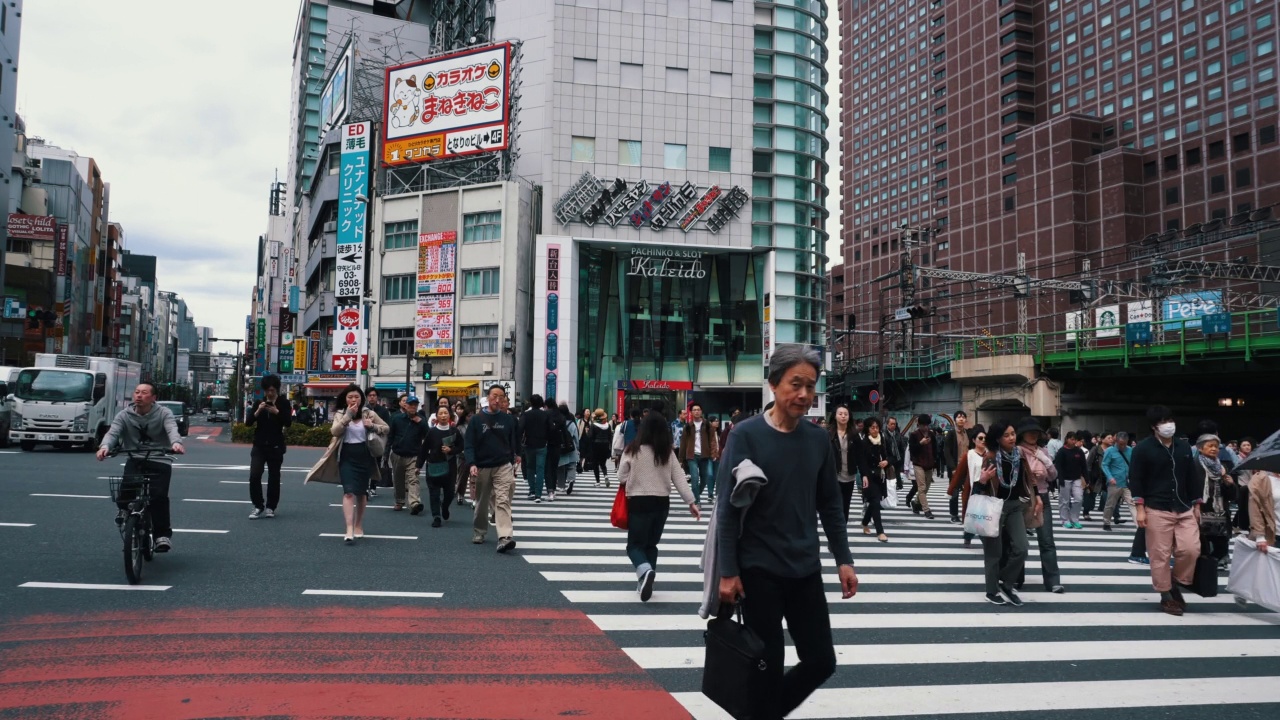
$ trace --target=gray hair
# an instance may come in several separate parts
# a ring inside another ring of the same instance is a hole
[[[1129,436],[1127,432],[1116,432],[1115,437],[1118,442],[1123,442],[1127,443],[1129,440]]]
[[[806,363],[813,367],[817,374],[821,374],[821,357],[817,351],[805,345],[788,344],[779,346],[771,356],[769,364],[768,381],[770,385],[775,386],[779,385],[785,375],[791,368],[801,364]]]

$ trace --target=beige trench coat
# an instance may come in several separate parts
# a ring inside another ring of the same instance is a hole
[[[314,482],[332,484],[342,484],[338,465],[346,429],[351,420],[345,408],[334,415],[331,427],[332,439],[324,454],[305,476],[304,484]],[[389,426],[375,413],[367,408],[362,408],[362,419],[371,421],[374,425],[371,430],[385,438],[389,432]],[[380,472],[375,464],[371,478],[375,481],[380,480]]]

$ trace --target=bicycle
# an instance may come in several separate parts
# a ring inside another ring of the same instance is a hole
[[[126,576],[130,584],[136,585],[142,582],[144,563],[153,560],[152,520],[150,510],[150,486],[153,475],[138,472],[108,477],[111,500],[117,504],[118,511],[116,520],[123,542],[123,552]],[[144,447],[137,450],[116,451],[109,453],[108,458],[123,452],[131,461],[145,462],[157,456],[174,455],[172,451],[165,448]],[[120,503],[127,504],[123,509],[119,507]]]

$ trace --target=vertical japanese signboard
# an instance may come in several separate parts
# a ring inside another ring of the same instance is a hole
[[[334,330],[333,351],[331,369],[335,371],[356,371],[362,367],[362,356],[364,352],[364,340],[363,305],[338,308],[336,326]]]
[[[454,311],[457,235],[455,231],[420,233],[417,279],[417,307],[414,346],[417,354],[429,357],[451,357],[454,353]]]
[[[370,123],[355,123],[342,126],[336,256],[337,254],[335,297],[341,302],[345,297],[356,303],[363,296],[367,198],[369,182],[369,163]],[[364,196],[364,201],[357,200],[357,196]]]
[[[560,244],[548,244],[546,265],[548,310],[545,332],[545,397],[552,398],[557,397],[558,363],[558,312]]]
[[[278,372],[283,373],[289,373],[293,372],[295,361],[294,344],[295,316],[289,312],[288,307],[282,305],[280,309],[278,353]]]

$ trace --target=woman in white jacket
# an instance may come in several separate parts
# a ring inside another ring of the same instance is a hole
[[[700,511],[674,450],[672,433],[660,413],[650,413],[641,420],[637,436],[622,454],[618,472],[620,486],[625,490],[627,501],[628,531],[627,554],[635,566],[638,580],[637,591],[643,603],[651,598],[655,577],[659,543],[669,513],[671,489],[674,485],[696,519],[700,519]]]

